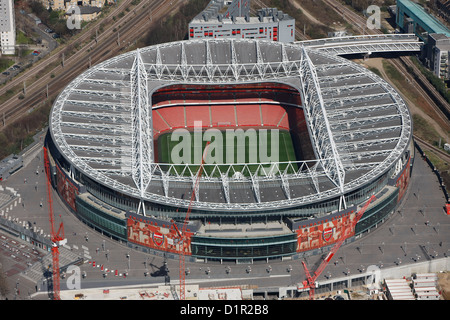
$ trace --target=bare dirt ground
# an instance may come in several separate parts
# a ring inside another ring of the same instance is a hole
[[[310,11],[305,10],[305,8],[300,5],[297,1],[291,1],[292,4],[298,9],[302,10],[302,11],[306,17],[314,23],[317,24],[322,25],[326,25],[320,21],[313,16],[313,15],[308,12]]]
[[[442,299],[446,300],[450,300],[450,272],[445,272],[441,273],[438,273],[438,289],[441,293]]]

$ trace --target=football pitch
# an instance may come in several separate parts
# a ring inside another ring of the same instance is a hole
[[[295,151],[290,132],[286,130],[270,129],[230,129],[226,130],[210,129],[201,132],[196,132],[184,130],[176,132],[171,132],[160,135],[157,141],[158,155],[158,161],[160,165],[167,164],[176,164],[170,168],[169,174],[188,175],[192,172],[196,173],[202,160],[202,156],[205,152],[205,163],[204,170],[208,175],[217,176],[228,171],[228,177],[238,172],[245,176],[260,175],[269,172],[272,162],[282,162],[297,161]],[[281,163],[278,168],[282,171],[286,170],[287,163]],[[292,173],[298,167],[292,163],[293,168],[289,167],[288,173]],[[210,141],[210,145],[206,148],[208,141]],[[208,164],[218,164],[214,166]],[[262,169],[260,164],[264,164]],[[217,170],[213,172],[215,166]]]

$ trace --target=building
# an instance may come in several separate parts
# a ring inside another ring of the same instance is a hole
[[[41,19],[39,18],[35,15],[31,13],[27,14],[28,16],[29,17],[32,19],[36,26],[37,26],[42,23]]]
[[[64,0],[66,10],[73,6],[88,7],[94,7],[101,8],[104,6],[105,2],[106,1],[98,0],[81,0],[83,1],[77,0]],[[108,3],[111,3],[113,1],[108,1]]]
[[[415,33],[424,43],[423,49],[421,55],[421,59],[426,66],[439,78],[446,80],[450,79],[449,71],[450,30],[437,19],[430,14],[420,5],[409,0],[397,0],[397,5],[395,6],[396,24],[400,31],[406,33]]]
[[[13,0],[2,0],[0,3],[0,40],[1,54],[11,55],[15,54],[16,37],[15,22],[14,8],[14,4]]]
[[[396,11],[396,26],[404,33],[415,33],[422,41],[426,42],[428,39],[428,34],[436,33],[450,36],[450,30],[437,19],[431,15],[422,7],[420,5],[409,0],[397,0]]]
[[[156,45],[125,53],[96,65],[79,76],[60,93],[52,109],[45,143],[51,166],[51,181],[62,200],[79,219],[98,231],[144,252],[165,252],[170,259],[184,249],[187,259],[250,262],[260,259],[298,258],[306,252],[317,252],[336,243],[352,224],[358,212],[372,195],[376,196],[349,236],[362,236],[394,213],[408,186],[414,153],[412,143],[412,123],[408,108],[398,93],[386,82],[365,68],[344,58],[295,44],[247,39],[196,39]],[[267,151],[267,134],[281,138],[271,142],[271,151],[282,142],[277,160],[260,152],[258,158],[232,156],[220,162],[218,141],[226,141],[226,150],[256,146]],[[215,135],[214,161],[210,161],[214,151],[207,150],[202,175],[196,180],[207,136]],[[183,159],[177,160],[179,144],[173,144],[175,134],[184,134],[183,141],[191,141],[183,151]],[[177,230],[181,230],[188,209],[189,219],[183,242],[179,241]],[[229,139],[222,135],[235,134]]]
[[[295,41],[295,19],[275,8],[265,8],[258,10],[257,17],[251,17],[249,12],[250,4],[250,0],[235,0],[227,6],[225,1],[213,0],[208,4],[207,8],[194,18],[189,24],[189,39],[218,38],[254,39],[278,41],[287,43]]]
[[[450,45],[450,38],[443,34],[429,34],[426,49],[426,64],[433,73],[438,77],[442,79],[446,80],[450,79],[450,71],[449,67],[450,63],[449,59]]]
[[[107,0],[106,2],[103,0],[41,0],[42,3],[46,9],[58,10],[67,11],[70,7],[74,6],[78,6],[95,7],[102,8],[105,4],[106,3],[110,4],[114,3],[114,0]]]
[[[0,181],[4,181],[5,180],[11,175],[23,167],[23,160],[22,156],[15,155],[11,155],[1,161],[0,162]]]
[[[78,6],[80,16],[80,20],[82,21],[86,21],[87,22],[96,19],[101,12],[101,8],[97,7],[87,6]],[[66,13],[66,18],[67,18],[71,16],[73,11],[72,10],[73,7],[69,7]]]

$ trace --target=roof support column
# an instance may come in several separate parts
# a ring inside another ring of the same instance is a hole
[[[320,161],[329,179],[339,188],[340,194],[339,210],[345,209],[346,205],[344,195],[344,188],[345,172],[339,156],[327,115],[317,75],[315,68],[308,55],[306,49],[302,46],[302,55],[299,75],[302,81],[302,91],[303,103],[306,119],[309,124],[312,141],[315,146],[315,150],[316,156]]]
[[[222,185],[225,197],[226,202],[229,203],[231,203],[230,202],[229,183],[227,182],[229,181],[228,176],[227,174],[223,174],[222,172],[221,177]]]
[[[251,177],[252,187],[253,190],[257,201],[259,203],[261,202],[261,198],[260,194],[259,185],[258,179],[256,178],[257,174],[256,173],[254,174],[250,174]]]
[[[138,189],[141,198],[137,214],[141,213],[145,215],[145,208],[143,201],[145,192],[150,183],[152,176],[152,165],[154,161],[153,144],[152,112],[147,83],[147,74],[138,48],[130,74],[131,86],[131,117],[132,121],[131,128],[132,140],[131,153],[132,178]]]

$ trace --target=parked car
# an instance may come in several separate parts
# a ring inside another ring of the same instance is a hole
[[[40,52],[36,50],[32,52],[32,55],[37,56],[41,53]]]
[[[10,75],[10,72],[4,71],[6,72],[1,73],[6,76]]]
[[[59,38],[60,38],[59,34],[53,34],[52,36],[54,39]]]

